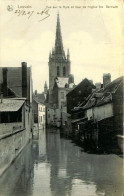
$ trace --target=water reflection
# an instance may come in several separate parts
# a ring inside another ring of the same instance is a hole
[[[5,174],[1,177],[0,182],[0,196],[65,196],[94,196],[98,195],[111,196],[121,196],[123,193],[123,159],[115,155],[98,155],[88,154],[81,151],[81,148],[72,144],[70,140],[66,140],[60,137],[59,130],[47,130],[47,135],[45,130],[39,130],[39,140],[35,140],[28,145]]]

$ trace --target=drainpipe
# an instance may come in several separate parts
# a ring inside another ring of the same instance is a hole
[[[2,88],[2,84],[0,82],[0,101],[1,99],[0,103],[4,102],[3,101],[3,95]]]

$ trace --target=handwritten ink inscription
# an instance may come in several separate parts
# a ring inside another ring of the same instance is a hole
[[[15,10],[15,12],[14,13],[18,16],[25,16],[29,19],[30,18],[34,15],[36,15],[40,16],[40,19],[38,21],[40,22],[44,20],[50,16],[49,11],[48,7],[47,9],[46,7],[45,9],[39,12],[35,11],[32,10],[32,11],[20,9]]]

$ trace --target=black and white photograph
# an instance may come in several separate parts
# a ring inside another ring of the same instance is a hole
[[[1,0],[0,3],[0,196],[123,196],[124,194],[124,90],[124,0],[19,0]]]

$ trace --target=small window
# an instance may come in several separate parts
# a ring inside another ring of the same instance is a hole
[[[64,92],[61,92],[61,99],[64,99]]]
[[[42,115],[41,117],[41,123],[42,121]]]
[[[60,76],[60,69],[58,65],[57,68],[57,76]]]
[[[66,69],[64,65],[63,70],[63,76],[66,76]]]

